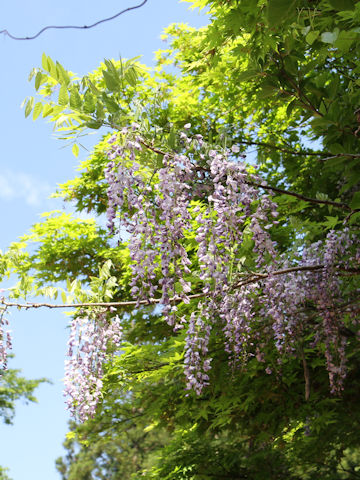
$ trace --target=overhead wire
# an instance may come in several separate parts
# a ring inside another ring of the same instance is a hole
[[[4,34],[4,35],[9,37],[14,40],[34,40],[47,30],[54,29],[85,29],[87,30],[95,27],[103,23],[111,21],[115,19],[123,14],[132,10],[138,9],[146,4],[148,0],[143,0],[140,4],[127,8],[109,17],[100,20],[92,24],[88,25],[79,26],[69,25],[61,25],[59,26],[55,25],[51,25],[43,27],[39,32],[32,36],[20,37],[13,35],[6,29],[0,30],[0,34]]]

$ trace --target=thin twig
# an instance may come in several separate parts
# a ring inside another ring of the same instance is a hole
[[[246,141],[239,141],[235,143],[242,145],[255,146],[259,146],[271,149],[280,151],[284,153],[288,153],[292,155],[303,156],[326,156],[330,154],[327,152],[311,152],[304,150],[300,150],[298,151],[289,149],[268,143],[264,142]]]
[[[139,142],[140,143],[148,149],[154,152],[155,153],[159,154],[163,156],[167,155],[171,156],[175,156],[173,154],[165,152],[154,147],[146,142],[142,139],[140,139]]]
[[[336,202],[329,200],[323,200],[311,198],[291,191],[281,189],[264,184],[260,184],[253,182],[245,181],[246,184],[273,191],[277,193],[283,194],[295,197],[308,202],[317,204],[330,205],[338,208],[345,209],[351,212],[351,215],[359,210],[354,210],[348,205],[344,203],[340,202]],[[173,154],[165,152],[154,147],[148,143],[144,140],[140,138],[139,141],[144,147],[154,152],[163,156],[167,155],[174,156]],[[110,123],[110,127],[120,129],[115,125]],[[202,170],[208,171],[203,167],[196,167]],[[320,153],[315,154],[317,155]],[[298,153],[301,154],[301,152]]]
[[[10,33],[5,29],[0,31],[0,34],[4,34],[14,40],[33,40],[40,36],[44,32],[47,30],[54,29],[90,29],[95,27],[103,23],[113,20],[118,17],[127,12],[141,7],[146,4],[148,0],[143,0],[143,2],[138,5],[131,7],[129,7],[119,12],[112,16],[98,21],[90,25],[78,26],[67,25],[65,26],[47,26],[43,28],[36,34],[32,36],[28,37],[19,37],[15,36]]]
[[[350,212],[344,220],[343,223],[345,226],[347,223],[353,215],[359,212],[360,212],[360,211],[359,207],[358,209],[355,209]]]
[[[281,56],[281,61],[283,65],[283,67],[280,71],[281,75],[286,79],[287,79],[290,84],[294,89],[296,92],[299,100],[304,106],[304,107],[308,109],[317,115],[321,117],[325,116],[324,115],[316,109],[316,108],[311,102],[307,96],[301,89],[297,84],[287,73],[284,68],[283,60]]]
[[[310,203],[329,205],[339,208],[349,210],[354,213],[354,211],[350,206],[344,203],[340,202],[336,202],[329,200],[323,200],[311,198],[291,191],[281,189],[267,185],[264,183],[259,184],[252,182],[245,182],[250,185],[251,185],[268,190],[274,191],[274,192],[291,196],[298,198],[298,199],[306,201]]]

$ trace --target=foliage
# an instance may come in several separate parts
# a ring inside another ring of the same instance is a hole
[[[10,369],[1,372],[0,379],[0,416],[5,424],[12,425],[15,412],[15,402],[21,399],[27,403],[37,401],[34,395],[34,391],[40,383],[49,381],[45,379],[32,380],[28,380],[19,375],[20,371],[21,370]],[[0,467],[0,480],[11,480],[7,474],[8,469]]]
[[[68,457],[57,462],[63,479],[110,478],[214,479],[219,478],[283,479],[354,478],[358,475],[359,371],[358,317],[359,231],[359,100],[360,2],[328,0],[238,0],[188,0],[195,7],[211,9],[209,26],[196,30],[184,25],[172,25],[164,31],[169,47],[157,53],[158,64],[153,73],[136,60],[105,60],[98,70],[80,79],[44,54],[41,68],[32,72],[39,100],[26,99],[25,116],[49,118],[62,138],[73,143],[73,154],[79,155],[78,139],[90,129],[105,128],[104,137],[81,167],[79,176],[61,186],[57,194],[74,203],[78,211],[107,216],[112,231],[56,213],[49,216],[2,256],[2,274],[18,273],[20,282],[12,295],[44,292],[48,285],[69,278],[67,294],[79,301],[135,301],[117,308],[123,332],[120,348],[104,342],[90,362],[88,394],[99,402],[94,417],[73,429],[67,441]],[[99,311],[90,328],[108,328],[115,314],[107,309]],[[101,394],[90,370],[103,357],[107,360],[101,369]],[[95,317],[84,309],[74,313],[74,332],[84,318]],[[86,344],[74,334],[85,355],[92,345],[87,331]],[[87,391],[73,406],[82,406]]]
[[[0,398],[0,415],[6,424],[10,424],[12,423],[15,411],[15,400],[22,399],[28,402],[36,402],[36,399],[34,395],[34,391],[40,383],[47,381],[46,379],[32,380],[28,380],[23,377],[19,376],[19,370],[9,369],[10,370],[3,371],[1,375]]]
[[[3,480],[11,480],[10,477],[8,477],[7,473],[6,473],[8,469],[3,469],[5,468],[0,467],[0,479]]]

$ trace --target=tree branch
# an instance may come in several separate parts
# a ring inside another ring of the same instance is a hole
[[[27,303],[7,302],[3,296],[0,300],[0,305],[7,307],[16,307],[20,309],[40,308],[44,307],[49,308],[75,308],[98,307],[108,308],[125,307],[133,307],[137,308],[141,305],[152,305],[161,304],[161,299],[157,298],[152,298],[144,300],[135,300],[115,302],[90,302],[70,304],[63,304],[39,303],[31,302]],[[248,284],[257,282],[262,279],[272,276],[278,276],[293,272],[310,271],[318,271],[324,269],[326,265],[311,265],[307,266],[296,266],[265,273],[250,272],[249,278],[232,286],[233,290],[238,289]],[[188,299],[191,300],[207,297],[207,293],[198,293],[194,294],[188,295]],[[169,300],[173,303],[179,303],[183,300],[180,296],[175,296]],[[360,269],[351,268],[353,269],[346,269],[343,271],[358,274],[360,273]]]
[[[308,366],[306,360],[304,352],[302,350],[302,359],[304,375],[305,385],[305,401],[308,401],[310,396],[310,374]]]
[[[146,4],[148,0],[143,0],[141,3],[132,7],[129,7],[119,12],[112,16],[98,21],[90,25],[78,26],[67,25],[65,26],[47,26],[43,28],[36,34],[32,36],[28,37],[19,37],[15,36],[10,33],[5,29],[0,31],[4,35],[9,37],[14,40],[31,40],[35,39],[41,35],[41,34],[47,30],[54,29],[90,29],[95,27],[103,23],[113,20],[118,17],[127,12],[141,7]]]
[[[343,157],[356,158],[360,158],[360,154],[342,153],[338,154],[337,154],[324,158],[319,159],[322,161],[326,161],[334,159]]]
[[[294,89],[296,92],[298,100],[302,103],[304,107],[311,111],[318,116],[323,117],[324,115],[320,112],[318,110],[311,102],[310,100],[297,84],[287,73],[284,68],[283,59],[281,56],[281,62],[283,66],[280,70],[280,74],[287,80]],[[291,95],[293,96],[292,92]]]
[[[260,184],[253,182],[246,181],[246,184],[273,191],[277,193],[283,194],[295,197],[308,202],[318,204],[329,205],[350,211],[351,215],[360,210],[358,209],[353,209],[348,205],[344,203],[340,202],[336,202],[329,200],[323,200],[311,198],[297,193],[286,190],[281,189],[264,184]],[[139,142],[146,148],[154,152],[163,156],[168,155],[174,156],[174,154],[168,153],[156,148],[145,141],[144,139],[140,138]],[[112,128],[121,129],[113,124],[109,124]],[[279,149],[278,147],[272,146],[269,144],[261,144],[267,146]],[[306,153],[306,154],[311,155],[318,155],[321,153]],[[204,167],[197,167],[202,170],[207,171]],[[304,156],[306,152],[300,152],[297,154],[304,154]],[[253,144],[261,145],[260,143],[254,142]],[[287,151],[286,149],[282,149],[282,151]],[[248,144],[250,142],[242,142]],[[339,156],[343,156],[340,153]],[[353,154],[349,154],[350,157]]]
[[[354,214],[359,209],[354,210],[348,205],[344,203],[340,202],[336,202],[329,200],[323,200],[311,198],[297,193],[286,190],[281,189],[264,184],[260,184],[252,182],[245,182],[251,185],[268,190],[274,191],[274,192],[291,196],[295,197],[301,200],[308,201],[306,202],[312,203],[328,205],[334,206],[343,209],[348,210]]]
[[[326,156],[331,154],[327,152],[311,152],[304,150],[300,150],[298,151],[289,149],[264,142],[246,141],[238,141],[237,143],[242,145],[255,146],[259,146],[271,149],[280,151],[284,153],[288,153],[293,155],[304,156]]]

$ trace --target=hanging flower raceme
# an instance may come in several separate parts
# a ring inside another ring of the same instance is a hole
[[[104,311],[92,311],[88,316],[84,311],[72,318],[71,328],[67,354],[68,358],[65,363],[65,388],[64,393],[67,398],[67,404],[73,415],[84,421],[93,416],[101,395],[103,368],[109,349],[118,347],[121,341],[122,331],[120,320],[117,316],[111,318],[109,313]]]
[[[346,360],[345,349],[348,335],[356,335],[345,326],[350,323],[357,331],[359,324],[359,306],[357,302],[352,302],[346,292],[348,280],[343,274],[352,270],[360,269],[359,255],[360,251],[360,240],[346,229],[340,232],[330,231],[323,242],[319,241],[304,248],[300,253],[300,258],[295,266],[290,264],[287,259],[282,258],[274,264],[267,277],[261,283],[261,317],[270,319],[274,335],[275,345],[280,354],[295,354],[297,344],[304,342],[304,336],[313,335],[312,347],[323,343],[325,349],[325,355],[331,391],[338,394],[343,388],[343,383],[346,376]],[[285,272],[280,275],[273,275],[276,270]],[[356,297],[360,291],[356,290],[351,293]]]
[[[141,167],[134,159],[134,150],[142,150],[140,137],[135,136],[135,141],[126,139],[122,148],[115,144],[109,152],[110,161],[104,176],[109,184],[108,193],[109,205],[107,213],[109,221],[108,226],[113,231],[117,211],[121,212],[119,222],[120,228],[124,228],[131,237],[129,244],[133,275],[131,285],[133,295],[140,300],[154,297],[157,291],[161,291],[161,302],[166,320],[172,327],[176,325],[175,315],[169,300],[176,295],[185,302],[189,301],[187,295],[192,286],[183,277],[190,272],[189,266],[191,262],[183,245],[183,231],[191,228],[190,221],[189,204],[193,197],[189,186],[196,173],[189,158],[184,155],[164,155],[162,167],[156,173],[157,181],[150,186],[151,177],[147,179]],[[161,273],[159,280],[159,269]]]
[[[277,254],[275,245],[268,231],[276,223],[277,207],[268,193],[267,184],[251,169],[234,157],[239,149],[209,149],[200,135],[191,138],[183,131],[180,136],[185,154],[155,152],[162,155],[162,166],[152,171],[137,163],[137,154],[153,150],[139,134],[136,127],[122,130],[121,144],[117,136],[110,138],[109,162],[105,175],[108,185],[108,209],[109,229],[114,232],[116,222],[130,234],[129,248],[132,261],[132,293],[139,301],[158,297],[166,321],[176,330],[188,324],[184,367],[188,388],[200,393],[208,383],[211,362],[209,342],[214,325],[220,325],[224,334],[225,348],[233,365],[254,355],[263,362],[265,357],[256,345],[264,345],[264,339],[259,336],[265,332],[265,343],[274,343],[280,355],[295,354],[309,323],[309,302],[314,307],[318,320],[314,329],[314,344],[324,342],[331,387],[334,392],[341,390],[345,372],[345,341],[338,328],[346,320],[334,312],[336,305],[341,304],[344,290],[340,273],[341,267],[346,268],[343,258],[348,258],[355,242],[347,233],[330,232],[325,241],[302,249],[295,262]],[[202,297],[187,321],[178,317],[175,302],[189,303],[192,291]],[[260,272],[246,270],[241,267],[244,256],[244,243],[251,241],[252,268]],[[197,242],[191,258],[186,248],[186,236],[192,231]],[[259,333],[259,314],[262,319],[262,333]]]
[[[214,315],[220,316],[226,324],[225,330],[228,344],[242,340],[240,322],[234,330],[234,320],[221,302],[210,301],[210,298],[222,298],[226,305],[233,305],[232,312],[238,311],[235,306],[239,292],[232,292],[231,287],[234,280],[233,267],[241,251],[244,231],[253,238],[258,265],[265,264],[265,257],[275,257],[275,248],[266,229],[276,215],[276,206],[267,195],[259,195],[259,188],[253,185],[261,181],[257,175],[248,173],[244,164],[230,159],[234,151],[227,150],[219,151],[208,149],[199,135],[191,139],[183,131],[180,138],[191,154],[164,154],[161,167],[150,175],[136,160],[136,152],[141,152],[145,143],[132,127],[121,131],[124,137],[120,145],[116,135],[110,139],[109,162],[105,175],[108,185],[109,206],[107,212],[110,230],[114,233],[116,213],[119,213],[119,225],[130,234],[129,248],[132,261],[132,294],[140,300],[151,298],[160,293],[164,317],[175,329],[183,327],[176,317],[176,308],[172,304],[173,298],[188,303],[192,284],[188,279],[192,263],[185,248],[184,238],[187,232],[193,230],[194,216],[196,223],[197,256],[199,268],[198,276],[205,297],[199,306],[199,311],[188,332],[187,343],[194,351],[199,347],[203,356],[207,347]],[[188,385],[197,385],[196,390],[201,391],[200,378],[205,381],[209,365],[189,361],[197,356],[193,353],[187,357],[187,367]],[[202,200],[202,207],[192,208],[195,200]],[[251,310],[244,299],[242,303],[244,312]],[[200,330],[208,332],[201,335],[201,340],[194,338]],[[152,177],[152,185],[146,180]]]
[[[0,368],[6,371],[7,365],[8,352],[12,349],[12,340],[11,333],[9,329],[9,322],[6,316],[7,311],[6,307],[0,307]]]

